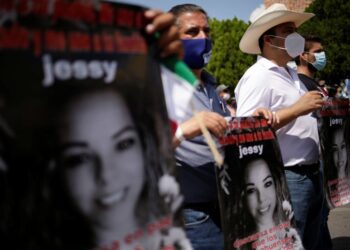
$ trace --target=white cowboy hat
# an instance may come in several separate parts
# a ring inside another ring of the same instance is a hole
[[[259,39],[262,34],[271,28],[280,24],[288,22],[293,22],[297,27],[314,16],[314,13],[304,13],[288,10],[284,4],[276,3],[266,9],[259,15],[257,17],[248,28],[241,39],[239,46],[242,51],[249,54],[260,54],[261,52],[258,42]]]

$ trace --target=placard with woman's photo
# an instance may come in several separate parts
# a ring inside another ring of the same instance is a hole
[[[53,249],[57,250],[102,249],[154,250],[169,249],[191,249],[177,214],[182,199],[174,174],[175,166],[171,144],[171,133],[163,94],[159,64],[151,53],[151,39],[143,33],[145,26],[144,13],[145,9],[139,6],[95,1],[20,1],[0,6],[3,16],[0,26],[0,156],[1,192],[1,207],[0,238],[14,239],[11,243],[14,249]]]
[[[283,168],[283,163],[275,133],[264,118],[254,117],[240,117],[229,120],[229,128],[220,141],[225,147],[225,159],[223,167],[217,171],[223,231],[225,240],[225,249],[303,249],[301,240],[294,225],[293,211]]]
[[[325,192],[329,206],[333,208],[348,204],[350,203],[350,108],[349,99],[341,98],[328,98],[319,113],[319,131],[322,155],[322,163],[324,175],[324,186]]]

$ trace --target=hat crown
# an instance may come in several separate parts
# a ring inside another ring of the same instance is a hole
[[[273,4],[266,9],[261,12],[260,15],[259,15],[253,20],[251,21],[254,22],[260,18],[268,14],[278,11],[288,11],[287,7],[284,4],[280,3],[275,3]]]

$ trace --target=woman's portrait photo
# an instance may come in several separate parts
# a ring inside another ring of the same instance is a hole
[[[109,243],[116,239],[121,239],[129,233],[134,232],[139,228],[135,215],[136,206],[145,180],[143,153],[139,133],[122,97],[116,93],[104,91],[105,92],[88,94],[72,101],[58,118],[58,154],[53,163],[60,169],[66,190],[77,209],[86,217],[94,232],[96,242],[101,245]]]
[[[330,207],[336,207],[350,203],[350,197],[348,194],[350,190],[350,181],[349,177],[350,171],[350,144],[349,119],[345,117],[328,117],[324,119],[322,128],[320,133],[321,137],[321,145],[324,169],[324,185]]]
[[[35,158],[40,167],[35,166],[35,174],[41,176],[41,181],[37,184],[40,203],[34,211],[33,221],[38,222],[39,232],[35,243],[39,249],[160,249],[171,246],[175,249],[187,249],[189,243],[182,229],[181,224],[175,217],[182,200],[177,183],[172,175],[174,166],[167,118],[162,111],[163,107],[147,94],[143,97],[134,95],[127,84],[115,84],[105,85],[87,82],[81,84],[63,83],[47,90],[43,103],[45,107],[37,127],[38,135],[36,139],[40,154]],[[146,108],[144,104],[146,97],[149,104]]]
[[[286,184],[282,171],[275,164],[271,158],[257,158],[253,157],[244,163],[243,176],[241,186],[241,199],[240,204],[242,219],[241,224],[245,233],[239,236],[243,238],[255,234],[255,240],[247,244],[248,248],[243,247],[242,249],[264,249],[267,245],[273,249],[283,249],[292,246],[292,249],[303,249],[301,240],[296,230],[291,225],[291,220],[293,217],[293,212],[289,198],[288,190]]]
[[[349,148],[347,140],[348,137],[346,137],[349,133],[350,132],[345,133],[346,131],[345,126],[344,128],[338,127],[331,131],[333,132],[332,133],[331,137],[332,139],[331,150],[333,158],[333,163],[336,168],[338,174],[337,175],[338,179],[342,179],[348,177],[349,175],[349,164],[348,162]]]
[[[257,159],[250,162],[246,165],[243,178],[244,178],[244,190],[243,188],[244,205],[247,209],[252,221],[255,225],[256,228],[255,231],[260,232],[273,227],[277,225],[279,220],[277,217],[277,199],[276,182],[272,175],[270,170],[266,162],[262,159]]]
[[[288,189],[284,174],[282,160],[278,158],[279,150],[276,151],[272,141],[257,141],[255,144],[251,143],[237,145],[230,145],[226,150],[226,156],[230,151],[232,157],[226,157],[226,164],[228,164],[231,181],[230,186],[228,189],[229,193],[223,200],[224,208],[222,217],[224,232],[226,234],[225,243],[226,249],[304,249],[302,245],[301,239],[294,227],[293,212]],[[254,149],[260,148],[253,153]]]

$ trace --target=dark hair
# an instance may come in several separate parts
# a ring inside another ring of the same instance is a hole
[[[313,35],[307,35],[303,36],[305,39],[305,43],[304,50],[305,52],[309,52],[310,48],[311,48],[313,43],[322,43],[322,39],[320,37]],[[301,62],[300,61],[300,56],[298,56],[294,59],[296,63],[299,66]]]
[[[44,182],[41,185],[41,194],[43,202],[42,215],[45,219],[42,226],[43,234],[39,240],[39,244],[42,245],[42,249],[75,249],[91,249],[94,245],[94,235],[90,224],[77,208],[71,197],[66,191],[62,174],[61,167],[57,159],[58,148],[56,131],[60,114],[64,108],[77,98],[93,93],[101,91],[111,91],[119,94],[124,100],[133,120],[142,145],[144,164],[145,181],[136,207],[135,216],[139,224],[140,228],[145,228],[146,224],[162,217],[170,214],[170,210],[159,192],[158,186],[158,182],[161,176],[168,172],[173,161],[171,152],[172,152],[170,140],[166,128],[167,119],[160,119],[154,112],[155,103],[148,99],[148,105],[145,105],[142,97],[133,96],[119,86],[107,86],[96,88],[85,85],[87,88],[79,88],[75,89],[70,87],[68,93],[66,88],[61,84],[56,87],[49,95],[48,101],[52,106],[48,105],[49,119],[47,119],[49,129],[45,131],[43,140],[48,143],[42,145],[45,155],[45,159],[42,164],[43,178]]]
[[[208,20],[209,18],[209,17],[206,11],[201,7],[197,5],[193,4],[182,4],[174,6],[168,11],[173,14],[174,14],[177,20],[178,20],[178,17],[184,13],[190,12],[191,13],[195,12],[199,12],[203,13],[206,17]]]
[[[242,165],[245,169],[242,169],[242,180],[240,183],[240,194],[242,199],[241,208],[241,213],[239,218],[241,218],[240,222],[242,233],[241,238],[246,237],[257,232],[256,224],[250,213],[246,205],[246,198],[245,189],[244,174],[249,164],[258,160],[262,160],[266,163],[268,167],[274,182],[276,190],[276,208],[274,212],[274,220],[277,225],[287,220],[286,214],[283,211],[282,206],[282,202],[289,199],[289,196],[287,192],[287,188],[283,173],[279,167],[272,165],[277,163],[274,163],[270,157],[264,157],[258,156],[260,157],[253,157],[246,160],[243,160]]]
[[[343,134],[343,136],[347,153],[347,160],[345,168],[346,173],[349,174],[350,172],[350,164],[349,160],[350,150],[350,140],[349,142],[350,134],[350,122],[347,118],[342,118],[344,125],[334,125],[331,127],[328,126],[331,118],[324,118],[322,121],[326,128],[321,130],[321,148],[323,153],[324,183],[324,187],[327,193],[327,199],[332,208],[336,205],[331,201],[332,191],[337,191],[337,183],[330,185],[329,184],[330,181],[336,180],[339,178],[338,173],[338,169],[334,162],[333,155],[331,152],[330,147],[332,147],[332,143],[335,133],[341,131]]]

